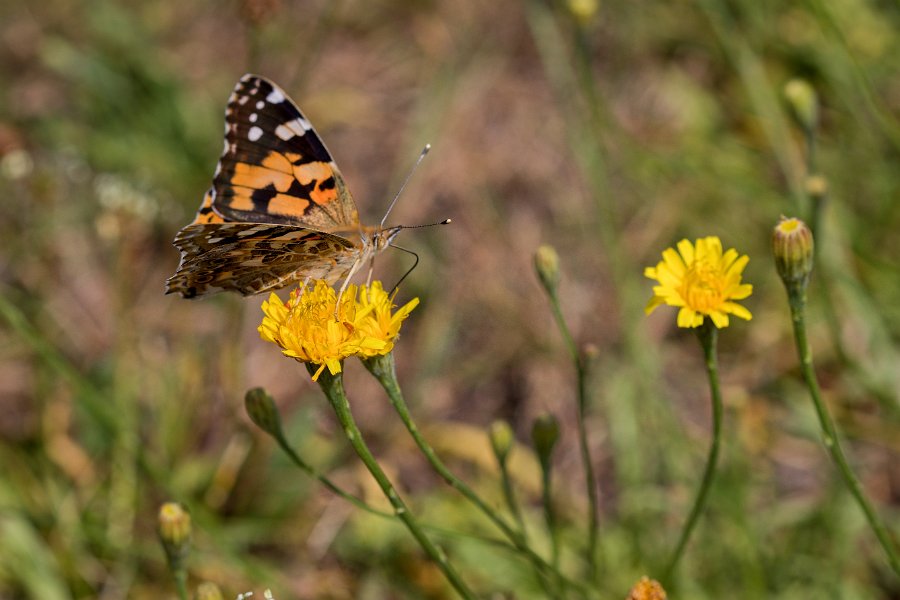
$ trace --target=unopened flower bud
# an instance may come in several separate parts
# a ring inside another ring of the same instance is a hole
[[[498,461],[501,465],[505,463],[514,441],[513,432],[508,422],[501,420],[496,420],[490,425],[489,436],[491,445],[494,453]]]
[[[182,563],[190,548],[191,530],[191,521],[189,513],[179,504],[174,502],[168,502],[163,504],[158,513],[158,533],[170,565],[174,568],[181,568]]]
[[[282,437],[282,430],[280,418],[278,410],[273,398],[262,388],[254,388],[247,391],[245,398],[245,408],[250,419],[259,427],[264,431],[276,438]]]
[[[809,175],[805,181],[805,189],[807,194],[816,201],[822,200],[827,196],[828,190],[828,183],[826,178],[821,175]]]
[[[559,423],[555,416],[548,413],[540,416],[533,422],[531,434],[533,445],[543,467],[545,467],[550,464],[550,458],[560,435]]]
[[[217,585],[211,582],[201,582],[196,589],[195,600],[224,600],[224,597],[221,591]]]
[[[542,284],[551,296],[555,295],[560,276],[559,269],[559,256],[553,247],[548,245],[541,245],[534,254],[534,265]]]
[[[819,110],[817,94],[810,83],[802,79],[793,79],[786,84],[783,91],[794,118],[804,131],[811,132],[818,126]]]
[[[812,232],[801,219],[782,217],[774,230],[773,237],[773,251],[777,270],[779,275],[790,290],[795,286],[805,287],[813,268],[814,258],[814,244]]]
[[[589,23],[597,13],[599,6],[598,0],[568,0],[567,5],[569,12],[579,24],[584,25]]]

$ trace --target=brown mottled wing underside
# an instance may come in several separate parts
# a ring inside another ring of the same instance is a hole
[[[360,249],[347,239],[322,232],[286,225],[247,223],[215,223],[191,224],[180,231],[174,242],[182,253],[181,263],[175,274],[167,280],[167,293],[179,293],[187,299],[219,291],[234,291],[246,296],[281,288],[293,282],[309,279],[324,279],[332,284],[343,277],[358,258]]]

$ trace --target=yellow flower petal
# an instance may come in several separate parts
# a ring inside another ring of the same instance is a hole
[[[315,381],[326,367],[332,375],[342,372],[342,361],[349,356],[371,357],[391,352],[402,322],[418,303],[418,299],[413,300],[396,312],[392,312],[392,298],[384,291],[380,282],[373,282],[371,286],[348,286],[337,307],[337,292],[323,281],[316,281],[309,286],[294,290],[285,304],[274,293],[261,304],[264,316],[258,330],[262,339],[279,345],[284,355],[302,362],[317,364],[319,368],[312,377]]]
[[[662,253],[662,261],[655,266],[645,268],[644,275],[660,284],[653,287],[653,296],[645,308],[647,315],[661,304],[679,307],[677,321],[678,327],[699,327],[708,316],[717,328],[728,327],[730,314],[749,320],[752,316],[746,308],[733,302],[748,297],[752,292],[752,285],[741,282],[743,272],[749,260],[748,256],[739,254],[734,248],[723,252],[721,240],[714,235],[696,240],[694,244],[685,239],[677,243],[677,249],[669,248]]]

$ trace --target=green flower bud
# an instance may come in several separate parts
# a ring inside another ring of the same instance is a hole
[[[789,289],[793,290],[794,286],[805,287],[812,271],[814,260],[814,243],[812,233],[803,221],[796,218],[788,218],[782,217],[773,232],[773,251],[777,270],[779,275]]]
[[[494,453],[499,463],[504,465],[512,447],[514,440],[513,432],[510,426],[506,421],[500,420],[496,420],[490,425],[489,436],[491,445]]]
[[[819,110],[817,94],[810,83],[802,79],[793,79],[784,86],[783,92],[793,115],[799,126],[808,132],[812,132],[818,124]]]
[[[248,415],[253,422],[264,431],[276,438],[282,437],[282,429],[278,409],[272,397],[262,388],[254,388],[247,391],[245,398],[245,408]]]
[[[533,444],[536,452],[544,468],[550,464],[550,458],[554,448],[560,436],[560,432],[558,420],[550,413],[539,416],[533,423],[531,435]]]
[[[555,296],[560,277],[559,266],[559,258],[557,253],[553,247],[548,245],[541,245],[534,254],[534,263],[536,271],[542,284],[550,295]]]

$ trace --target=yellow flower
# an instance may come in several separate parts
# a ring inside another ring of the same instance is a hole
[[[718,329],[729,325],[729,313],[750,321],[752,314],[744,307],[734,302],[748,297],[752,292],[752,285],[741,283],[742,272],[750,258],[746,255],[740,256],[734,248],[723,253],[721,242],[718,237],[710,236],[696,240],[696,246],[686,239],[677,244],[678,251],[670,247],[662,253],[663,260],[654,267],[647,267],[644,272],[645,277],[657,280],[659,284],[653,287],[654,294],[644,310],[648,315],[658,306],[664,304],[680,307],[677,319],[678,327],[692,328],[700,326],[707,315]]]
[[[263,340],[275,343],[282,349],[283,354],[296,360],[321,365],[312,378],[316,380],[326,366],[332,375],[342,372],[342,360],[351,356],[369,357],[389,353],[393,347],[393,341],[399,333],[400,324],[419,302],[415,299],[391,315],[392,302],[378,281],[369,286],[349,285],[342,296],[339,309],[335,310],[338,295],[326,282],[319,280],[310,287],[292,291],[287,302],[283,302],[273,293],[262,305],[264,316],[258,330]]]
[[[626,600],[665,600],[667,597],[665,590],[660,583],[645,576],[635,584]]]

